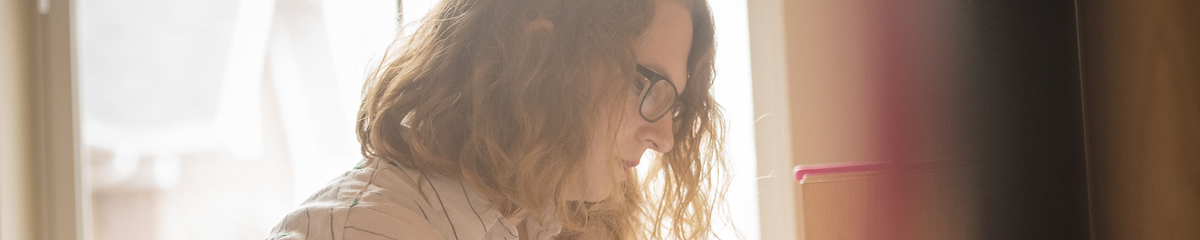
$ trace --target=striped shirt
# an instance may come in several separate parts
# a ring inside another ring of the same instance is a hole
[[[496,239],[518,239],[517,227],[503,216],[497,208],[462,181],[429,175],[397,165],[389,160],[367,159],[350,171],[337,178],[302,204],[299,209],[287,215],[272,231],[267,239],[310,240],[407,239],[453,239],[457,240]],[[560,231],[561,225],[551,216],[537,218],[529,215],[524,221],[529,239],[553,239]]]

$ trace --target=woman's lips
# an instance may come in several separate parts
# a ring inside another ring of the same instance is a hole
[[[635,167],[640,163],[640,159],[632,159],[634,160],[623,159],[623,161],[622,161],[625,165],[626,168],[630,168]]]

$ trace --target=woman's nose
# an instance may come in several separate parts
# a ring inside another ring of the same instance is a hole
[[[654,122],[650,122],[643,126],[641,130],[641,141],[648,145],[648,148],[652,149],[658,152],[664,153],[670,151],[673,146],[672,118],[669,115]]]

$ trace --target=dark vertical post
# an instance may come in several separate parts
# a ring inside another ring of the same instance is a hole
[[[1082,112],[1075,5],[1072,0],[1047,0],[1031,1],[987,0],[974,2],[969,10],[974,22],[971,47],[964,53],[972,59],[966,79],[969,89],[966,98],[970,107],[974,159],[979,172],[980,228],[982,237],[988,239],[1090,239],[1088,207],[1087,179]]]

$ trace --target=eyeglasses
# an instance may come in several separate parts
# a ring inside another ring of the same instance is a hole
[[[639,91],[641,98],[641,102],[639,108],[641,116],[648,122],[655,122],[667,114],[675,109],[677,98],[677,89],[673,83],[664,76],[648,69],[638,63],[637,70],[643,77],[635,80],[635,87]]]

